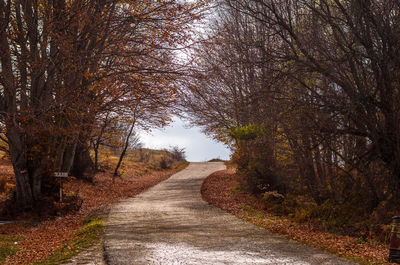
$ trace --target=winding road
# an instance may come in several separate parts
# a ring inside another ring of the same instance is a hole
[[[347,261],[267,232],[265,230],[243,221],[203,201],[200,192],[200,188],[203,181],[207,176],[216,171],[226,169],[223,163],[216,162],[212,163],[191,163],[187,168],[161,183],[136,197],[125,200],[115,206],[111,211],[107,222],[104,243],[106,263],[114,265],[133,264],[198,264],[203,265],[232,264],[291,264],[295,265],[318,264],[354,264]]]

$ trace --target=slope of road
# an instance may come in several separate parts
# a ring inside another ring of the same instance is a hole
[[[110,212],[106,228],[104,243],[106,263],[114,265],[131,264],[199,264],[203,265],[230,264],[292,264],[296,265],[315,264],[352,264],[352,263],[320,251],[269,233],[262,229],[239,219],[219,209],[204,202],[201,197],[200,188],[203,181],[207,176],[216,171],[225,169],[223,163],[215,162],[213,163],[192,163],[184,170],[174,175],[170,178],[136,197],[124,201],[115,206]]]

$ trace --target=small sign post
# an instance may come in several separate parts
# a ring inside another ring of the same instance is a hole
[[[60,194],[60,202],[62,202],[62,179],[68,177],[68,172],[54,172],[54,177],[58,178],[59,179],[60,191],[59,190]]]
[[[54,176],[56,177],[63,178],[68,177],[68,172],[54,172]]]

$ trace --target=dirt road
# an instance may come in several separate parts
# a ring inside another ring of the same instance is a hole
[[[223,163],[192,163],[184,170],[176,174],[167,180],[134,198],[126,200],[117,205],[111,210],[107,224],[104,241],[106,262],[113,265],[132,264],[199,264],[203,265],[230,264],[289,264],[300,265],[311,264],[353,264],[346,261],[320,251],[269,233],[262,229],[240,220],[233,216],[205,203],[201,198],[200,189],[203,180],[214,171],[226,169]]]

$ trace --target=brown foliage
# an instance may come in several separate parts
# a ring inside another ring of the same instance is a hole
[[[115,116],[125,117],[123,122],[130,124],[132,120],[140,120],[143,127],[156,124],[161,126],[167,122],[167,107],[174,102],[175,80],[180,68],[173,57],[175,52],[190,40],[190,23],[199,18],[199,8],[203,6],[203,1],[189,3],[178,1],[87,1],[83,0],[63,1],[8,1],[0,1],[0,43],[2,48],[0,54],[0,126],[6,137],[17,181],[16,200],[22,207],[29,208],[41,197],[42,185],[54,171],[69,172],[73,166],[79,164],[75,169],[76,176],[85,176],[84,172],[77,170],[87,166],[88,148],[90,139],[101,126],[101,120],[110,112]],[[132,108],[136,108],[141,117],[132,114]]]

